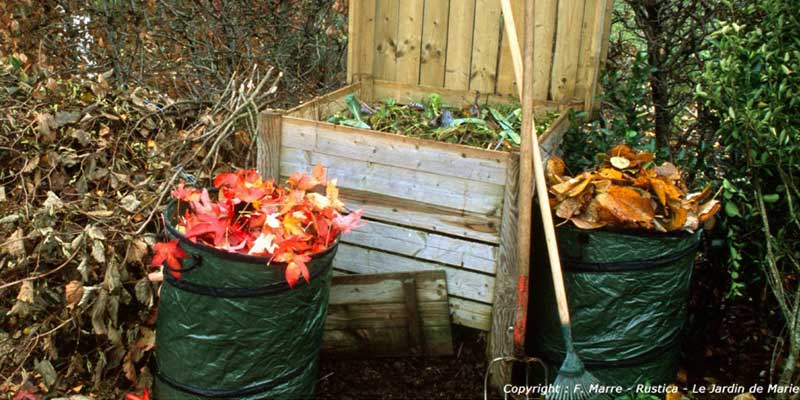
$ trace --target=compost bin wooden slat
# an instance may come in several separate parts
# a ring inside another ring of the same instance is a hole
[[[596,10],[600,7],[604,7],[604,0],[585,0],[584,13],[581,26],[580,51],[578,55],[576,82],[574,93],[574,98],[585,98],[586,95],[589,76],[589,70],[594,68],[594,62],[597,58],[593,55],[599,45],[599,41],[595,36],[597,19]]]
[[[497,88],[497,93],[501,94],[510,95],[516,97],[518,92],[511,55],[507,36],[504,29],[501,29],[501,51],[498,65]],[[515,0],[511,2],[515,25],[517,32],[522,32],[524,28],[524,15],[523,0]]]
[[[517,244],[518,194],[519,156],[517,153],[515,157],[510,159],[508,164],[506,192],[501,223],[501,237],[491,320],[491,326],[496,327],[492,330],[487,347],[487,356],[490,360],[504,355],[513,354],[513,331],[505,327],[513,326],[516,315],[517,293],[517,279],[519,275],[517,252]],[[493,381],[505,382],[510,370],[507,366],[496,363],[492,371]]]
[[[308,120],[306,119],[316,120],[323,119],[337,112],[342,111],[347,109],[345,98],[348,94],[357,93],[361,90],[363,83],[358,82],[338,89],[323,96],[316,97],[300,106],[295,107],[287,111],[285,115]]]
[[[351,209],[364,208],[364,216],[371,220],[375,220],[442,233],[468,239],[477,240],[495,244],[499,243],[499,218],[495,216],[488,216],[472,213],[461,212],[443,207],[426,205],[412,200],[400,199],[373,193],[345,189],[340,191],[340,196]]]
[[[349,1],[348,18],[352,23],[348,23],[347,83],[352,83],[358,80],[364,75],[372,75],[373,69],[374,50],[373,50],[375,26],[375,14],[376,0],[366,0],[362,1]]]
[[[558,5],[558,17],[555,50],[553,61],[550,92],[552,100],[559,104],[569,102],[574,98],[578,64],[580,50],[581,26],[584,8],[584,0],[573,0],[569,1],[560,1]]]
[[[330,124],[323,125],[285,118],[283,126],[283,144],[288,147],[348,158],[419,171],[432,172],[441,175],[472,180],[479,182],[501,185],[505,183],[505,163],[508,153],[478,150],[474,148],[424,140],[397,135],[337,126]]]
[[[492,305],[490,305],[474,301],[450,296],[449,301],[453,323],[459,325],[481,330],[488,332],[491,328]]]
[[[465,240],[375,221],[371,221],[367,224],[342,237],[341,242],[390,252],[429,261],[441,263],[461,268],[490,274],[494,274],[497,260],[497,247],[482,243]]]
[[[420,61],[420,72],[419,83],[423,85],[428,85],[440,87],[444,85],[445,67],[445,59],[447,48],[447,36],[449,17],[449,1],[439,0],[425,0],[422,41]]]
[[[551,71],[553,63],[553,45],[556,27],[557,7],[557,1],[537,1],[535,5],[534,28],[534,41],[535,45],[534,56],[534,68],[533,81],[534,85],[533,98],[540,101],[548,98],[551,76]],[[518,34],[522,34],[523,30],[518,30]]]
[[[363,274],[385,272],[427,271],[443,270],[447,273],[448,293],[455,296],[471,299],[490,304],[493,298],[494,277],[488,275],[406,257],[383,252],[379,250],[363,248],[341,243],[334,261],[334,267],[341,270]]]
[[[389,80],[395,80],[397,75],[397,65],[396,61],[398,25],[399,0],[378,0],[376,8],[375,43],[374,66],[374,73],[376,77]]]
[[[502,204],[503,189],[501,185],[480,182],[381,164],[287,147],[283,147],[281,154],[281,169],[284,174],[290,174],[294,171],[310,172],[314,165],[320,163],[326,166],[328,178],[339,178],[339,188],[350,189],[382,194],[393,197],[412,200],[431,205],[438,205],[456,210],[466,211],[486,215],[499,215]]]
[[[494,93],[496,88],[497,69],[500,38],[501,16],[500,11],[501,7],[498,0],[476,0],[475,8],[476,14],[472,47],[472,55],[470,75],[470,90],[488,93]]]
[[[399,10],[398,42],[397,45],[397,81],[412,84],[418,84],[420,68],[420,50],[422,38],[424,0],[403,0]]]
[[[450,89],[467,90],[469,86],[470,70],[470,61],[472,53],[473,33],[473,25],[475,17],[475,0],[456,0],[450,2],[448,37],[448,41],[446,58],[445,81],[445,87]]]
[[[326,321],[323,351],[326,356],[343,357],[365,357],[408,355],[411,350],[410,334],[413,327],[408,306],[410,299],[413,306],[412,312],[418,317],[419,340],[424,354],[429,355],[452,354],[452,342],[446,280],[443,271],[427,271],[423,272],[388,273],[365,275],[338,275],[333,278],[331,290],[331,300]],[[409,293],[405,289],[408,284],[413,285],[411,292],[413,299],[408,298]]]

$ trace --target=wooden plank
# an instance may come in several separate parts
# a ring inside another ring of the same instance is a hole
[[[546,165],[547,160],[552,156],[557,154],[560,146],[566,133],[572,125],[572,122],[569,117],[569,110],[567,110],[558,117],[544,134],[540,138],[540,147],[543,163]]]
[[[467,106],[473,104],[477,101],[481,104],[487,103],[496,104],[509,104],[517,102],[516,97],[496,95],[490,92],[486,93],[463,89],[457,89],[441,88],[430,86],[419,86],[381,80],[375,81],[375,91],[377,99],[393,98],[402,104],[411,101],[419,102],[421,99],[426,98],[432,93],[436,93],[440,95],[444,104],[455,107]],[[544,101],[541,105],[548,105]]]
[[[373,304],[377,302],[376,298],[385,303],[391,303],[404,304],[404,295],[402,289],[402,280],[413,274],[416,282],[418,301],[422,303],[444,301],[448,298],[445,278],[442,271],[431,271],[399,272],[380,273],[365,275],[351,274],[334,276],[331,292],[330,305]]]
[[[501,226],[501,237],[491,320],[491,330],[487,345],[487,359],[491,360],[499,357],[513,354],[514,341],[512,329],[516,316],[518,264],[517,255],[517,226],[519,157],[517,156],[509,159],[505,197]],[[495,363],[491,372],[493,386],[500,387],[510,379],[510,369],[508,365],[501,363]]]
[[[319,96],[307,102],[288,110],[285,115],[287,116],[317,121],[326,118],[335,113],[346,109],[346,104],[344,99],[348,94],[355,93],[359,93],[362,88],[363,82],[358,82],[344,86],[323,96]]]
[[[429,172],[434,171],[438,174],[489,183],[501,184],[505,182],[505,161],[508,156],[506,152],[487,150],[467,146],[405,136],[397,134],[355,128],[286,117],[283,126],[284,134],[283,141],[286,147],[305,150],[409,169]]]
[[[323,349],[324,356],[343,357],[357,357],[398,356],[415,354],[436,355],[452,354],[452,342],[445,273],[441,271],[335,276],[331,288],[331,301],[326,319]],[[411,350],[416,343],[416,352]]]
[[[597,17],[603,17],[596,11],[605,9],[605,0],[585,0],[582,23],[581,27],[580,46],[580,50],[578,55],[576,81],[573,98],[585,98],[590,84],[588,80],[591,79],[590,70],[594,70],[595,62],[596,58],[595,51],[599,52],[599,38],[596,29]]]
[[[374,66],[373,70],[376,78],[391,80],[395,80],[397,76],[397,68],[398,24],[400,0],[377,0],[376,13]]]
[[[399,10],[398,40],[396,56],[397,70],[396,81],[412,84],[417,84],[419,80],[420,68],[420,59],[423,24],[423,20],[424,0],[404,0]]]
[[[362,20],[361,9],[362,11],[361,2],[357,1],[350,1],[348,7],[348,38],[347,61],[347,83],[353,83],[353,75],[359,75],[361,72],[359,61],[362,49],[359,45],[363,39],[362,31],[364,27]]]
[[[304,122],[284,121],[284,143],[289,147],[353,159],[419,171],[433,171],[437,174],[492,184],[505,184],[505,161],[508,153],[450,144],[400,135],[325,124],[311,124]]]
[[[494,277],[470,271],[453,268],[442,265],[387,253],[377,250],[362,248],[346,244],[341,244],[334,260],[334,267],[341,270],[362,274],[389,272],[431,271],[442,270],[447,274],[448,294],[489,304],[493,299]]]
[[[448,32],[445,75],[445,87],[450,89],[467,90],[469,86],[470,76],[470,66],[471,62],[475,14],[475,0],[450,0],[449,15],[450,15]]]
[[[278,110],[269,109],[262,112],[259,116],[259,127],[257,147],[257,169],[260,175],[266,179],[272,178],[276,179],[280,177],[280,162],[282,131],[282,111]]]
[[[498,64],[497,93],[503,95],[517,96],[518,92],[518,85],[521,85],[516,76],[511,53],[510,48],[509,38],[504,28],[502,34],[500,59]],[[523,20],[524,18],[524,0],[513,0],[511,3],[511,9],[515,23],[515,27],[518,37],[523,33],[525,28]],[[515,44],[519,49],[519,42]]]
[[[495,244],[499,243],[499,227],[500,221],[498,217],[462,212],[442,207],[421,204],[415,201],[395,198],[373,193],[344,189],[340,191],[340,196],[351,209],[363,208],[365,217],[370,219],[407,226],[450,235],[462,238]]]
[[[389,252],[428,261],[436,262],[460,268],[472,270],[493,275],[495,273],[497,257],[497,247],[483,243],[465,240],[428,232],[376,221],[371,221],[364,226],[353,231],[342,237],[341,242]]]
[[[441,206],[455,210],[471,212],[484,215],[500,215],[503,189],[500,185],[474,181],[415,170],[385,165],[283,146],[281,153],[281,171],[285,176],[300,171],[309,173],[316,164],[320,163],[326,167],[328,177],[338,179],[340,188],[376,193],[398,198],[412,200],[428,205]]]
[[[610,41],[610,35],[612,22],[613,18],[612,19],[614,4],[614,0],[607,0],[606,3],[605,16],[603,20],[603,24],[604,28],[601,41],[600,71],[604,70],[607,59],[608,48]]]
[[[444,87],[445,71],[445,59],[447,47],[447,37],[449,18],[449,1],[439,0],[425,0],[424,13],[422,41],[420,60],[420,71],[419,84],[440,87]]]
[[[371,76],[373,72],[375,17],[376,0],[360,0],[349,2],[348,29],[348,48],[347,71],[347,82],[352,83]]]
[[[559,104],[571,102],[574,98],[578,64],[577,63],[580,51],[581,26],[585,0],[559,1],[558,8],[558,17],[555,50],[552,69],[550,93],[552,100]]]
[[[492,310],[493,306],[487,304],[451,296],[449,297],[450,311],[454,325],[455,324],[485,331],[489,331],[491,326]]]
[[[470,90],[486,93],[494,93],[496,88],[498,58],[499,54],[501,21],[500,4],[499,0],[476,0],[475,7],[478,14],[474,20],[474,30],[472,48],[472,54],[470,66],[470,81],[469,86]]]
[[[557,11],[557,1],[536,1],[535,5],[534,28],[534,42],[536,46],[534,56],[534,69],[533,80],[534,84],[533,97],[535,101],[541,101],[549,99],[549,91],[551,83],[551,70],[553,62],[553,43],[555,38]],[[521,31],[518,33],[523,36],[524,32]]]
[[[589,114],[590,118],[594,118],[594,114],[597,108],[597,98],[599,94],[599,81],[603,60],[603,47],[608,41],[608,37],[604,36],[605,28],[605,20],[611,18],[607,13],[607,8],[604,0],[597,0],[599,4],[596,5],[594,20],[593,37],[590,43],[588,66],[586,73],[586,88],[584,104],[584,108]]]
[[[420,318],[420,316],[417,310],[416,289],[416,284],[414,278],[403,279],[402,283],[405,302],[405,307],[407,314],[408,342],[412,354],[420,354],[422,351],[423,342]]]
[[[485,331],[490,331],[492,311],[492,306],[488,304],[457,297],[450,296],[446,298],[449,303],[449,311],[453,324],[464,326]],[[387,274],[359,275],[348,271],[334,269],[334,276],[337,280],[343,277],[361,277],[381,275],[389,275]],[[368,291],[358,298],[367,298],[367,300],[373,291]],[[417,272],[416,275],[418,282],[420,273],[430,273],[430,270],[425,272]],[[438,285],[440,292],[443,287],[446,295],[446,286]],[[403,307],[397,302],[396,307],[399,309]],[[419,299],[424,291],[418,291]],[[362,290],[363,286],[359,285],[356,290]],[[441,271],[431,271],[437,273],[441,273]],[[363,303],[368,303],[368,300]]]

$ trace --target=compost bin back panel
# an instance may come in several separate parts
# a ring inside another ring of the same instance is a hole
[[[454,1],[430,0],[351,0],[348,63],[348,81],[355,82],[363,75],[383,80],[458,90],[516,96],[517,90],[508,42],[503,25],[500,0],[464,0]],[[604,62],[610,11],[614,0],[581,0],[559,1],[536,1],[535,8],[534,99],[541,102],[550,101],[559,105],[584,103],[587,92],[596,86],[598,66]],[[517,32],[523,32],[523,0],[512,0]]]

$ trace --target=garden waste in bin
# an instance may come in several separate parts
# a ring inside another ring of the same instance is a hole
[[[619,385],[625,388],[634,388],[636,384],[660,385],[672,382],[676,375],[680,353],[680,339],[686,316],[693,265],[701,233],[676,232],[671,234],[577,229],[571,226],[559,227],[557,234],[573,326],[575,345],[587,369],[599,379],[602,385]],[[549,376],[554,376],[564,357],[564,348],[551,281],[547,268],[537,268],[533,283],[535,292],[530,334],[534,355],[542,358],[552,367]]]
[[[267,268],[268,258],[231,253],[188,241],[173,225],[179,203],[174,201],[165,209],[164,218],[170,239],[180,239],[180,247],[189,255],[182,261],[181,280],[165,272],[165,284],[161,290],[159,307],[157,336],[155,397],[160,400],[201,399],[246,399],[313,398],[319,351],[321,347],[332,273],[331,264],[337,248],[337,241],[325,251],[314,255],[307,264],[311,276],[310,283],[301,280],[292,287],[287,284],[281,264],[274,262]]]

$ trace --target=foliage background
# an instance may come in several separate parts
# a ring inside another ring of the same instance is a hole
[[[202,182],[221,168],[253,166],[257,111],[269,107],[285,107],[334,88],[344,82],[347,4],[342,0],[158,1],[0,0],[0,166],[0,344],[0,393],[12,393],[20,389],[119,397],[120,391],[148,384],[153,379],[149,365],[154,317],[153,288],[146,279],[147,246],[159,233],[155,212],[161,194],[187,171]],[[703,259],[698,262],[681,380],[705,383],[798,382],[796,364],[800,355],[797,199],[800,49],[798,8],[792,0],[617,0],[599,119],[575,128],[562,147],[572,173],[594,164],[594,155],[620,142],[658,152],[659,158],[677,163],[695,188],[711,182],[726,210],[715,229],[707,233]]]

